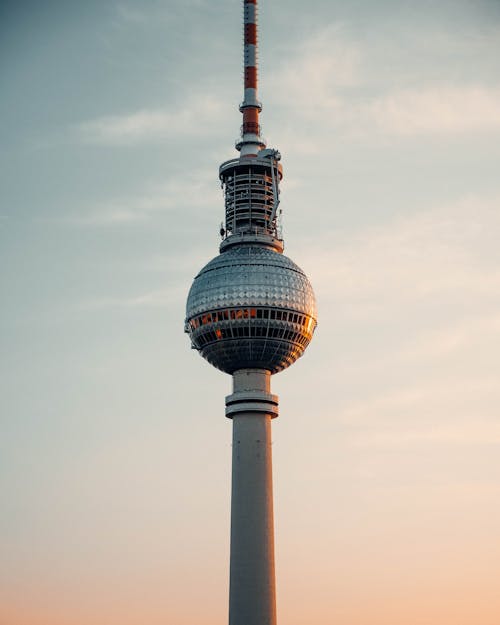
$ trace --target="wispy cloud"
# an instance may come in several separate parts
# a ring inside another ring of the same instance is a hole
[[[161,184],[151,185],[135,196],[119,197],[104,201],[94,206],[63,217],[66,223],[77,226],[106,226],[125,225],[147,220],[170,211],[178,220],[179,214],[175,212],[183,210],[185,215],[211,204],[216,205],[220,202],[220,195],[214,171],[196,169],[196,172],[186,174],[182,179],[174,177]]]
[[[372,122],[374,126],[382,131],[402,135],[435,134],[459,134],[473,132],[500,132],[500,88],[489,88],[482,86],[448,86],[442,85],[413,90],[396,91],[375,99],[366,105],[360,107],[359,112],[366,123]]]
[[[500,422],[497,417],[495,407],[498,403],[499,392],[496,375],[459,378],[455,377],[422,380],[411,386],[396,388],[352,402],[336,415],[336,420],[342,424],[354,446],[404,448],[425,443],[461,445],[496,445],[500,443]]]
[[[187,292],[185,284],[175,286],[169,285],[168,287],[121,297],[98,297],[86,300],[82,304],[82,308],[89,311],[119,308],[126,309],[149,308],[165,308],[171,305],[180,303],[185,297]]]
[[[454,294],[472,298],[483,297],[491,298],[500,292],[500,256],[492,234],[500,228],[499,197],[483,198],[473,196],[451,205],[423,211],[408,217],[400,217],[381,226],[369,228],[349,236],[345,233],[333,248],[330,234],[321,246],[321,237],[317,237],[315,250],[309,253],[310,262],[313,266],[318,288],[324,298],[342,305],[348,302],[359,309],[359,314],[373,315],[374,307],[384,309],[392,302],[412,302],[437,296],[441,301]],[[366,306],[359,305],[362,300]]]
[[[138,9],[137,6],[133,6],[127,5],[123,3],[116,3],[115,8],[118,19],[125,23],[129,23],[133,25],[146,23],[150,20],[149,14],[144,11]]]
[[[199,94],[184,103],[169,109],[143,109],[128,114],[106,116],[83,122],[77,125],[75,129],[80,142],[105,145],[128,145],[171,138],[216,136],[218,129],[218,125],[224,118],[228,112],[231,104],[228,99],[205,94]]]
[[[333,363],[339,388],[354,390],[336,410],[335,419],[354,446],[394,449],[406,449],[427,444],[470,446],[500,444],[498,409],[500,402],[500,365],[497,356],[500,344],[500,255],[496,241],[500,220],[498,209],[500,198],[470,198],[409,217],[395,219],[382,226],[369,228],[329,250],[325,247],[312,264],[316,288],[329,318],[324,339],[346,332],[350,337],[341,339],[351,352],[347,362]],[[318,377],[323,385],[331,384],[331,364]],[[360,343],[356,335],[361,333],[364,338]]]
[[[330,141],[329,132],[365,138],[374,135],[413,137],[423,135],[444,136],[491,132],[500,132],[500,87],[490,82],[441,80],[426,81],[425,74],[419,68],[420,81],[407,79],[412,67],[396,67],[389,81],[382,63],[396,53],[386,41],[382,53],[374,42],[365,43],[353,37],[342,25],[331,24],[323,27],[282,55],[281,60],[263,79],[263,90],[271,94],[280,109],[288,112],[282,119],[286,127],[279,132],[282,138],[292,128],[295,143],[299,141],[303,151],[310,153],[321,151],[326,141]],[[200,137],[216,137],[230,115],[235,115],[233,96],[224,92],[225,85],[219,82],[216,95],[212,87],[202,88],[186,97],[184,102],[164,108],[147,107],[126,113],[104,116],[82,122],[73,129],[80,142],[102,145],[131,145],[168,139]],[[144,21],[148,15],[125,5],[117,5],[118,16],[125,21]],[[379,52],[372,58],[374,46]],[[433,45],[439,45],[439,38]]]
[[[417,445],[439,444],[467,446],[482,445],[500,445],[500,423],[495,421],[486,421],[476,418],[465,424],[439,425],[409,429],[405,427],[397,430],[392,429],[388,431],[381,428],[373,432],[354,435],[353,442],[356,446],[365,447],[393,448],[410,447]]]
[[[295,46],[283,57],[283,61],[263,81],[264,88],[272,93],[281,103],[290,105],[296,110],[307,116],[312,115],[319,109],[335,109],[339,104],[339,90],[359,85],[362,80],[361,67],[362,50],[357,42],[347,39],[339,25],[330,25],[317,31],[314,35]]]
[[[287,112],[287,124],[291,125],[290,116],[296,117],[295,134],[300,136],[305,129],[310,137],[314,133],[316,150],[323,149],[318,145],[331,140],[327,131],[332,129],[348,136],[364,137],[382,133],[386,136],[457,135],[500,131],[500,86],[490,81],[481,81],[478,76],[455,82],[451,78],[429,80],[422,67],[428,59],[416,64],[416,49],[407,60],[417,66],[413,74],[411,66],[395,65],[389,78],[383,63],[389,63],[393,55],[400,54],[400,50],[392,49],[389,42],[372,41],[365,43],[349,34],[342,26],[331,25],[321,28],[301,44],[294,47],[265,83],[266,87],[273,92]],[[442,39],[435,39],[433,45],[442,47]],[[441,62],[452,63],[451,57],[443,61],[441,48]],[[449,54],[457,50],[450,47]]]
[[[483,315],[477,313],[457,322],[448,324],[444,327],[430,331],[422,336],[415,337],[406,345],[402,345],[397,360],[402,363],[414,361],[435,362],[439,359],[453,358],[465,362],[470,358],[472,353],[483,352],[483,362],[486,355],[485,346],[491,345],[495,342],[500,342],[500,314],[496,313],[492,315]]]

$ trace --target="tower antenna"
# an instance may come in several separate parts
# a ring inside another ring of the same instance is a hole
[[[243,115],[243,123],[241,127],[241,137],[236,144],[236,149],[240,151],[241,156],[256,156],[259,150],[265,147],[265,142],[260,135],[261,131],[259,120],[259,115],[262,109],[262,105],[258,98],[258,9],[257,0],[244,0],[244,98],[239,108]]]

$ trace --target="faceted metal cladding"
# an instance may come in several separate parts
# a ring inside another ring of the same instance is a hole
[[[316,305],[313,290],[305,273],[287,257],[269,248],[256,245],[240,245],[228,249],[209,262],[195,278],[188,296],[185,329],[189,333],[193,347],[214,366],[228,373],[245,368],[260,368],[275,373],[291,365],[304,351],[311,339],[316,326]]]

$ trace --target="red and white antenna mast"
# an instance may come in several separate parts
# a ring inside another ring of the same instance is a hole
[[[258,99],[258,47],[257,0],[244,0],[244,99],[240,107],[243,117],[243,123],[241,129],[241,138],[236,145],[242,156],[255,156],[266,145],[260,134],[259,114],[263,107]]]

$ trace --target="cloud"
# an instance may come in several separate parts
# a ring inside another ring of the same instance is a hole
[[[476,445],[500,445],[500,422],[497,417],[495,408],[500,398],[496,374],[488,377],[450,376],[446,379],[441,378],[421,380],[412,386],[395,388],[352,402],[337,414],[336,420],[342,424],[353,445],[363,447],[406,448],[429,443],[447,445],[471,446]]]
[[[353,442],[356,446],[363,447],[377,448],[410,447],[416,444],[438,444],[467,446],[484,445],[500,445],[500,423],[493,421],[485,421],[474,419],[468,423],[451,425],[439,425],[409,429],[406,426],[398,430],[386,430],[382,428],[377,431],[354,436]],[[372,419],[374,415],[372,410]]]
[[[360,107],[359,112],[362,120],[384,132],[400,135],[436,134],[457,134],[473,132],[485,132],[500,131],[500,88],[487,88],[483,86],[448,86],[443,85],[411,90],[396,91],[375,99],[366,105]]]
[[[411,216],[395,218],[385,224],[358,232],[333,246],[325,240],[323,249],[313,253],[311,272],[320,301],[320,330],[324,331],[321,349],[329,360],[315,376],[315,384],[330,389],[333,369],[336,384],[342,397],[335,409],[334,419],[354,446],[379,448],[402,449],[428,444],[471,446],[499,444],[500,367],[498,356],[500,345],[500,254],[496,240],[500,224],[499,197],[470,197],[449,205],[436,207]],[[333,340],[341,343],[342,362],[332,350]]]
[[[263,84],[287,112],[285,124],[292,128],[296,139],[304,141],[307,152],[312,153],[309,144],[316,145],[315,151],[319,152],[326,141],[332,141],[328,130],[351,137],[365,137],[372,135],[411,137],[422,135],[447,136],[500,131],[500,87],[477,73],[461,80],[453,80],[452,68],[458,47],[463,50],[465,44],[454,35],[454,47],[449,42],[445,48],[441,38],[430,39],[447,79],[435,74],[436,68],[429,65],[433,57],[429,50],[422,56],[417,48],[402,62],[393,60],[401,55],[400,43],[375,40],[364,41],[356,37],[341,25],[329,25],[319,29],[306,40],[290,49],[282,62]]]
[[[126,225],[148,220],[170,211],[174,217],[177,211],[183,211],[183,216],[193,214],[199,209],[211,204],[216,205],[221,202],[221,196],[218,188],[215,171],[198,169],[181,177],[173,177],[165,182],[147,187],[140,193],[132,197],[128,196],[114,198],[100,203],[94,207],[82,209],[78,212],[64,217],[64,222],[77,226],[109,226]]]
[[[95,226],[112,226],[122,224],[134,223],[145,220],[148,216],[146,212],[140,210],[140,201],[132,208],[127,208],[114,203],[114,202],[100,204],[93,212],[83,215],[71,215],[63,218],[64,222],[74,225]]]
[[[185,299],[187,292],[186,284],[173,285],[175,286],[170,285],[166,288],[158,289],[133,295],[120,297],[100,297],[86,300],[82,305],[83,310],[100,310],[118,308],[128,309],[143,308],[167,308],[173,304],[177,304]]]
[[[500,313],[487,316],[481,316],[477,314],[456,323],[447,324],[444,328],[433,330],[420,337],[415,338],[406,345],[402,346],[399,359],[402,363],[416,360],[434,362],[438,359],[450,357],[454,358],[470,356],[472,351],[479,351],[492,342],[500,339]]]
[[[282,58],[286,59],[269,74],[269,78],[263,80],[263,86],[281,101],[306,115],[312,114],[319,109],[329,108],[337,106],[339,89],[358,86],[362,80],[360,64],[362,55],[361,48],[356,42],[346,39],[340,25],[330,25],[317,31],[314,35],[295,46]]]
[[[143,109],[127,114],[106,116],[80,123],[75,128],[79,140],[84,143],[104,145],[133,145],[146,142],[177,138],[217,136],[219,125],[228,114],[231,101],[225,98],[203,93],[192,97],[183,104],[171,109]]]
[[[383,225],[369,228],[352,234],[342,233],[332,246],[331,235],[316,236],[314,249],[308,253],[309,264],[314,267],[315,284],[325,300],[369,316],[376,310],[386,310],[392,301],[400,306],[438,297],[440,301],[448,301],[450,297],[457,294],[463,298],[496,298],[500,291],[500,253],[493,234],[500,229],[499,197],[483,198],[472,196],[452,204],[428,210],[409,216],[397,218]]]
[[[294,127],[293,134],[294,140],[307,141],[302,135],[301,129],[307,126],[308,131],[318,128],[318,121],[322,127],[336,125],[345,115],[343,96],[344,92],[359,85],[362,81],[360,62],[362,57],[362,52],[358,43],[346,38],[340,25],[333,24],[318,30],[312,36],[300,43],[296,44],[281,55],[281,62],[262,79],[263,91],[271,94],[276,103],[276,107],[288,113],[282,120],[287,126]],[[294,116],[301,121],[297,124],[293,122]],[[311,145],[307,152],[314,151]]]
[[[139,10],[136,6],[134,7],[129,6],[122,3],[115,4],[116,13],[119,20],[125,23],[135,25],[139,24],[143,24],[147,22],[150,15],[144,11]]]
[[[434,77],[429,81],[425,67],[429,62],[429,54],[420,59],[415,49],[405,64],[393,65],[392,59],[399,52],[398,43],[359,40],[342,24],[330,24],[318,29],[306,39],[285,50],[280,59],[262,79],[262,87],[275,101],[273,108],[287,112],[277,121],[285,128],[273,127],[285,141],[288,133],[292,134],[295,145],[299,144],[303,152],[309,154],[320,152],[325,143],[332,140],[330,130],[341,136],[363,138],[381,134],[385,137],[449,136],[500,131],[500,87],[475,76],[459,83]],[[80,142],[101,145],[136,145],[142,143],[178,139],[217,137],[230,115],[235,115],[233,97],[219,80],[216,93],[212,84],[185,97],[185,102],[164,108],[147,107],[122,114],[108,115],[81,122],[73,129]],[[117,5],[117,13],[122,21],[131,22],[144,20],[146,15],[124,5]],[[442,53],[442,38],[434,38],[429,45],[441,52],[440,61],[445,68],[452,63],[451,54],[457,50],[448,44],[449,52]]]

